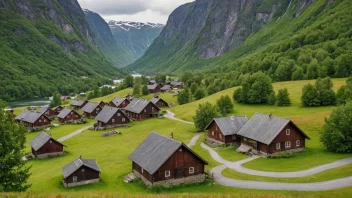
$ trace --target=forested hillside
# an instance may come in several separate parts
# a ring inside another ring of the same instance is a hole
[[[122,76],[121,72],[115,68],[111,64],[97,47],[97,42],[85,18],[83,11],[76,0],[54,0],[56,1],[22,0],[0,0],[0,64],[1,68],[0,77],[0,98],[9,101],[19,99],[51,96],[53,92],[57,90],[64,94],[68,94],[72,92],[85,91],[90,89],[94,86],[100,85],[107,82],[110,77],[118,76]]]
[[[227,39],[221,32],[225,29],[219,28],[214,28],[221,20],[221,14],[207,15],[207,21],[201,23],[201,28],[196,33],[196,39],[187,39],[196,25],[184,25],[182,29],[167,33],[167,27],[173,24],[176,16],[197,14],[202,7],[202,11],[209,9],[209,5],[202,5],[213,1],[199,1],[184,5],[174,11],[161,35],[153,44],[142,58],[131,65],[130,69],[147,73],[151,73],[160,71],[168,73],[178,74],[185,71],[206,70],[207,76],[216,74],[223,78],[222,72],[227,74],[226,79],[237,80],[242,73],[251,73],[262,70],[269,75],[276,81],[303,79],[309,79],[326,76],[343,77],[351,75],[351,68],[348,63],[352,61],[351,53],[352,17],[352,2],[347,0],[303,0],[281,1],[270,0],[258,1],[247,1],[253,3],[251,7],[242,7],[246,4],[239,5],[242,12],[232,15],[219,4],[226,2],[225,0],[216,1],[219,5],[214,7],[210,13],[219,13],[218,9],[225,11],[225,17],[229,22],[235,16],[237,25],[235,29],[244,30],[237,36],[234,31]],[[215,58],[205,59],[202,49],[210,50],[215,49],[213,44],[214,37],[227,41],[226,44],[221,44],[219,49],[228,49],[229,43],[235,39],[239,42],[243,38],[243,43],[231,45],[233,49],[223,55],[219,54]],[[209,35],[201,37],[204,28],[208,28]],[[255,22],[249,17],[244,17],[246,13],[250,16],[255,15]],[[247,22],[253,25],[250,32],[246,26]],[[229,28],[228,21],[225,31]],[[161,43],[168,45],[163,47]],[[158,54],[157,58],[151,58]]]

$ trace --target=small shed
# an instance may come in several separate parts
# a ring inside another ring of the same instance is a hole
[[[128,117],[121,109],[113,107],[107,106],[105,106],[95,119],[97,120],[97,123],[96,123],[94,128],[98,130],[102,130],[110,128],[120,127],[125,126],[129,126],[130,124],[130,120]]]
[[[101,170],[97,163],[97,161],[93,159],[84,159],[83,160],[81,156],[79,158],[73,161],[62,168],[63,176],[64,176],[63,183],[65,187],[71,187],[78,186],[100,182],[100,176]]]
[[[136,98],[137,99],[133,99],[129,105],[125,107],[125,112],[128,117],[133,120],[137,121],[144,120],[149,118],[158,117],[160,110],[160,108],[158,107],[150,101]]]
[[[74,110],[66,108],[64,108],[59,114],[58,116],[57,116],[60,122],[60,123],[65,124],[71,124],[73,123],[78,124],[83,122],[83,120],[80,114],[79,114]]]
[[[24,111],[14,119],[19,123],[22,123],[31,130],[38,130],[46,128],[51,126],[51,119],[49,118],[45,115],[41,113],[29,111]]]
[[[64,153],[64,149],[65,145],[51,137],[51,136],[44,132],[40,132],[34,139],[30,141],[30,143],[32,150],[32,154],[33,158],[46,158],[50,156],[62,155]]]
[[[157,96],[151,99],[151,101],[152,103],[156,105],[156,106],[160,108],[165,107],[169,107],[169,104],[164,100],[158,96]]]
[[[124,97],[123,98],[117,97],[115,97],[112,101],[108,103],[108,106],[119,108],[125,108],[130,102],[131,101]]]
[[[83,113],[84,111],[84,116],[87,118],[94,118],[98,115],[105,105],[105,103],[101,101],[102,102],[88,102],[82,109]]]

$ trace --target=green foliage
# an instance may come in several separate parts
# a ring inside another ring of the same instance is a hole
[[[24,143],[26,142],[26,128],[22,124],[18,124],[12,119],[10,114],[4,111],[4,109],[7,105],[1,99],[0,102],[0,162],[0,192],[19,192],[26,191],[30,186],[27,182],[30,175],[29,170],[30,167],[26,166],[26,161],[22,161],[23,152],[22,152],[25,147]]]
[[[127,75],[124,79],[123,83],[125,84],[126,88],[130,88],[133,87],[134,83],[134,79],[132,75]]]
[[[194,118],[193,117],[195,125],[198,131],[204,131],[205,128],[213,118],[219,117],[219,112],[217,111],[217,107],[213,105],[208,102],[207,102],[203,104],[199,104],[197,111],[196,109],[196,114]]]
[[[50,106],[51,108],[56,107],[61,105],[61,96],[58,92],[54,92],[53,96],[53,100],[51,101]]]
[[[149,94],[149,90],[147,86],[148,85],[143,85],[142,90],[142,95],[148,95]]]
[[[199,86],[195,83],[192,83],[190,89],[191,93],[194,94],[198,87]]]
[[[275,105],[277,100],[274,90],[268,97],[268,104],[271,105]]]
[[[303,87],[302,92],[301,101],[303,106],[308,107],[320,106],[320,102],[318,92],[317,94],[317,90],[312,84],[308,84]]]
[[[136,96],[140,96],[141,90],[141,85],[138,81],[138,83],[134,84],[133,89],[133,95]]]
[[[199,100],[205,97],[207,93],[207,92],[203,86],[199,87],[198,87],[193,96],[195,100]]]
[[[321,140],[327,149],[334,152],[343,153],[352,152],[352,129],[350,125],[352,122],[352,100],[343,105],[338,107],[332,111],[330,118],[326,118],[325,121],[324,129],[321,136]]]
[[[349,77],[346,81],[346,85],[339,88],[336,95],[337,99],[337,104],[346,104],[347,100],[352,100],[352,77]]]
[[[279,106],[290,106],[291,104],[291,100],[289,96],[289,94],[287,88],[283,88],[285,89],[279,89],[278,92],[276,99],[276,105]]]
[[[328,77],[323,79],[319,78],[316,81],[314,86],[310,84],[304,86],[302,90],[302,94],[301,101],[304,107],[322,106],[335,105],[336,103],[336,96],[334,91],[333,90],[333,84],[330,78]]]
[[[220,112],[222,116],[226,116],[227,114],[232,112],[233,110],[234,105],[233,104],[230,97],[227,95],[225,96],[221,96],[220,99],[217,100],[216,104],[219,112]]]
[[[166,75],[162,73],[158,73],[155,77],[156,84],[157,83],[165,83],[166,81]]]
[[[178,104],[182,105],[185,104],[189,103],[190,101],[190,93],[188,89],[185,89],[181,91],[177,97]]]

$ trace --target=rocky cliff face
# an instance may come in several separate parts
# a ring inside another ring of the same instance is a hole
[[[117,67],[122,67],[131,63],[132,63],[133,59],[132,56],[122,49],[115,39],[110,29],[110,28],[103,18],[98,14],[94,12],[88,10],[84,10],[85,16],[86,19],[89,24],[89,25],[92,30],[97,41],[98,46],[104,53],[113,64]]]
[[[156,37],[158,37],[160,33],[164,26],[164,25],[160,24],[150,23],[132,22],[124,21],[114,21],[110,20],[108,23],[115,38],[120,46],[126,51],[133,55],[134,61],[142,56],[152,43]]]

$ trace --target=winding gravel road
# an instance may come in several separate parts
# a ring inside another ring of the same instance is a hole
[[[187,121],[179,119],[180,118],[176,118],[174,113],[168,110],[166,111],[167,113],[163,116],[166,118],[178,121],[183,123],[195,125],[193,124],[195,123]]]

